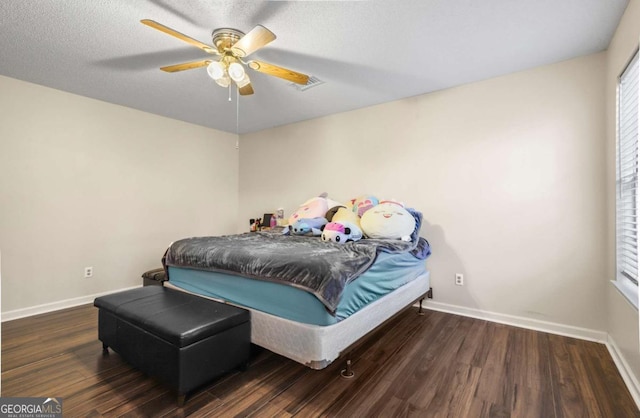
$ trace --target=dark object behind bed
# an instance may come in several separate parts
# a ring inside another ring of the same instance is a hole
[[[142,274],[143,282],[144,286],[154,285],[158,285],[162,286],[165,281],[167,281],[167,276],[165,271],[162,267],[147,271]]]
[[[421,224],[422,216],[420,212],[409,209],[416,220],[416,225],[411,241],[368,239],[343,244],[327,243],[316,237],[288,236],[267,232],[249,233],[217,237],[200,237],[184,239],[173,243],[162,260],[165,266],[189,268],[212,271],[221,271],[259,279],[278,282],[301,288],[315,295],[327,308],[330,312],[334,314],[345,286],[369,268],[380,251],[391,253],[409,252],[419,259],[426,259],[431,253],[429,243],[418,235]]]

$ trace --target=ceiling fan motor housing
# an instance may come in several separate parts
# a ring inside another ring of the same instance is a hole
[[[212,43],[216,48],[219,54],[224,54],[231,49],[231,47],[243,37],[245,33],[236,29],[230,28],[221,28],[215,29],[212,33]]]

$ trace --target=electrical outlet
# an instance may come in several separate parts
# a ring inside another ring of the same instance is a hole
[[[463,286],[464,285],[464,281],[463,274],[459,273],[458,273],[456,274],[455,275],[455,284],[459,286]]]
[[[84,270],[84,278],[91,278],[93,275],[93,267],[85,267]]]

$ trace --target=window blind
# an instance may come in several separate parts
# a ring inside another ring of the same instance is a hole
[[[616,201],[616,228],[617,270],[618,280],[629,280],[638,286],[638,124],[640,91],[639,86],[639,78],[638,52],[634,57],[619,78],[618,95],[618,106],[616,168],[617,172],[616,179],[617,196]]]

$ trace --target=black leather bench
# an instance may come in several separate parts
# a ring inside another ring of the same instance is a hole
[[[106,355],[109,347],[121,355],[126,361],[147,374],[158,378],[178,391],[178,404],[183,405],[187,395],[196,388],[235,368],[245,369],[248,363],[250,352],[250,311],[160,286],[148,286],[101,297],[95,299],[94,305],[99,308],[99,337]]]

